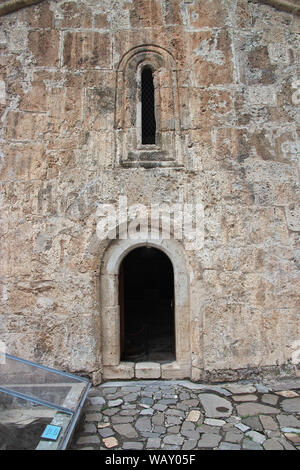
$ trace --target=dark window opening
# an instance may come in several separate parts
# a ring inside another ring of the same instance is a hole
[[[120,290],[121,348],[121,360],[137,362],[144,361],[169,362],[175,360],[175,333],[174,310],[174,279],[172,263],[162,251],[154,248],[141,247],[134,250],[126,256],[121,265],[119,280]]]
[[[142,110],[142,144],[156,144],[155,136],[156,132],[155,109],[154,90],[152,70],[147,67],[142,70],[141,90]]]

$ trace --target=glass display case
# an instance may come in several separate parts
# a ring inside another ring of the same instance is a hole
[[[62,450],[66,449],[79,418],[81,410],[88,392],[91,385],[88,379],[44,366],[8,354],[0,353],[0,450]]]

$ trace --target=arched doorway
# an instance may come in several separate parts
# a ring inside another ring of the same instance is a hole
[[[139,370],[142,365],[149,364],[149,369],[146,378],[183,379],[191,376],[191,326],[189,301],[190,297],[189,286],[190,271],[187,267],[183,249],[178,240],[154,240],[146,238],[137,240],[126,239],[113,241],[104,253],[100,276],[100,341],[99,348],[102,377],[106,380],[113,379],[119,379],[142,378]],[[121,360],[121,312],[120,297],[122,277],[120,270],[123,260],[132,252],[139,248],[148,246],[164,253],[172,265],[174,277],[174,305],[173,309],[175,320],[173,324],[175,328],[175,344],[176,358],[167,362],[150,362]]]
[[[166,254],[156,248],[145,246],[132,250],[123,260],[120,266],[119,277],[120,332],[121,360],[134,362],[153,361],[163,363],[175,360],[175,336],[174,313],[174,275],[172,263]]]

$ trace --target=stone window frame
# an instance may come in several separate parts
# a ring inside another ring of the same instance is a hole
[[[142,167],[146,168],[161,167],[182,167],[181,130],[179,107],[179,97],[177,81],[177,71],[174,58],[166,49],[153,45],[142,45],[129,50],[122,58],[117,69],[116,86],[116,103],[115,120],[116,142],[116,164],[128,168]],[[141,72],[144,67],[152,68],[155,102],[156,136],[156,144],[142,145],[141,113],[142,109],[141,96]]]
[[[101,339],[100,355],[102,359],[102,372],[104,380],[117,379],[146,378],[182,379],[191,377],[191,333],[189,299],[189,277],[185,259],[182,248],[176,240],[158,240],[144,239],[142,240],[115,240],[106,250],[100,272],[100,309]],[[176,359],[168,363],[146,363],[121,361],[120,334],[119,278],[119,272],[122,261],[132,250],[143,246],[147,246],[159,249],[168,256],[172,264],[174,273],[174,302]],[[148,371],[145,376],[140,375],[141,366]]]

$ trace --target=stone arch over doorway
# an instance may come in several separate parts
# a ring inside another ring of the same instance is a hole
[[[104,254],[100,276],[101,339],[102,370],[104,379],[156,378],[173,379],[187,378],[191,376],[191,342],[189,296],[189,278],[183,249],[177,240],[162,240],[140,239],[138,240],[114,240]],[[176,359],[170,363],[148,362],[131,362],[121,361],[120,326],[119,281],[119,272],[122,261],[132,250],[144,246],[149,246],[162,251],[172,263],[174,276],[174,311]]]

